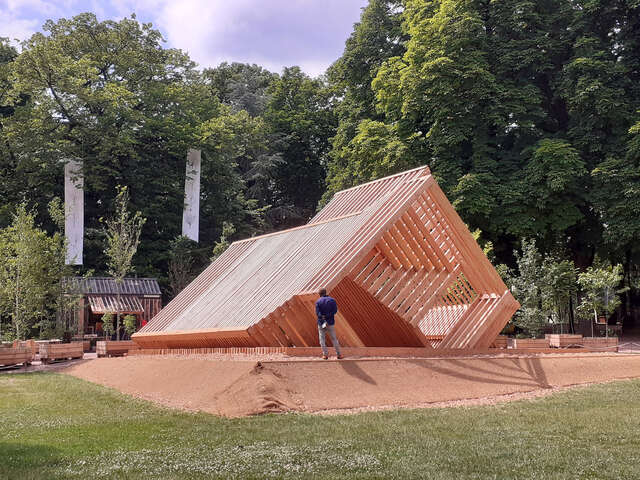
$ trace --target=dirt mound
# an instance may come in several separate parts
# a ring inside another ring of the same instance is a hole
[[[539,395],[569,386],[629,378],[640,378],[640,355],[602,354],[586,355],[532,356],[513,358],[369,359],[334,361],[262,361],[227,360],[186,357],[147,357],[103,358],[72,365],[63,372],[94,382],[102,384],[167,406],[233,417],[272,412],[300,411],[311,412],[332,412],[483,403],[488,403]]]

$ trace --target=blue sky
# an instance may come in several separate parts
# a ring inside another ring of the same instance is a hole
[[[0,0],[0,36],[24,39],[39,30],[46,19],[68,18],[80,12],[89,11],[96,13],[99,19],[118,19],[135,12],[140,21],[153,23],[163,34],[169,47],[177,47],[188,52],[193,60],[204,66],[215,66],[223,61],[256,63],[273,71],[280,71],[283,66],[298,65],[311,76],[321,74],[342,53],[346,39],[352,31],[353,23],[358,21],[362,9],[368,0],[102,0]]]

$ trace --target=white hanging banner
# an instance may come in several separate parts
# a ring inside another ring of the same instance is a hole
[[[67,248],[65,261],[67,265],[83,265],[83,243],[84,221],[84,179],[82,169],[82,161],[78,160],[70,160],[65,163],[65,234],[67,241]]]
[[[199,211],[200,189],[201,155],[201,150],[189,149],[187,156],[186,168],[185,191],[185,200],[183,213],[182,234],[187,237],[197,242],[199,239]]]

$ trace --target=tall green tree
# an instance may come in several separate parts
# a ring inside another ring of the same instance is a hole
[[[580,2],[513,0],[494,2],[459,0],[406,0],[400,9],[390,11],[378,10],[390,26],[400,18],[402,30],[398,51],[375,66],[371,83],[376,109],[367,119],[355,121],[339,114],[338,135],[333,139],[326,200],[336,189],[427,163],[467,224],[481,229],[486,240],[492,241],[498,262],[516,263],[512,253],[522,238],[534,238],[543,253],[571,259],[580,270],[590,265],[596,253],[624,263],[626,272],[635,271],[638,263],[634,208],[622,212],[626,201],[632,206],[637,174],[637,157],[634,146],[640,103],[639,5],[636,1],[604,2]],[[382,3],[370,1],[372,11]],[[348,93],[338,108],[347,106]],[[351,41],[362,27],[356,25]]]
[[[267,91],[271,83],[279,76],[255,64],[231,63],[224,62],[214,68],[204,69],[203,78],[213,95],[223,104],[230,106],[234,112],[246,111],[249,115],[256,117],[263,113],[269,98]]]
[[[282,75],[276,80],[272,82],[268,90],[270,97],[263,116],[276,150],[281,153],[281,160],[275,168],[274,188],[278,191],[276,201],[270,211],[272,225],[279,227],[290,226],[304,223],[314,212],[318,201],[324,190],[324,180],[326,176],[327,157],[330,147],[329,139],[335,132],[336,120],[333,109],[331,93],[320,79],[312,79],[302,72],[299,67],[284,68]]]
[[[339,100],[335,109],[338,120],[338,125],[335,136],[331,139],[332,145],[328,167],[327,190],[323,198],[324,203],[338,190],[355,185],[361,176],[359,167],[354,167],[354,159],[360,164],[364,159],[357,157],[361,151],[357,137],[364,129],[375,128],[371,121],[381,121],[385,117],[376,108],[375,94],[371,85],[381,65],[391,57],[401,56],[405,50],[405,43],[408,37],[402,30],[403,9],[401,0],[371,0],[363,10],[360,21],[354,25],[354,30],[346,42],[343,54],[330,67],[327,72],[328,81],[333,93]],[[389,141],[396,142],[396,132],[384,132],[393,135]],[[375,170],[378,158],[369,160]],[[372,175],[383,175],[382,171]],[[381,142],[389,137],[383,136]]]
[[[142,274],[166,278],[169,244],[180,232],[183,207],[186,151],[190,148],[203,148],[201,238],[211,246],[220,235],[223,221],[229,218],[243,231],[252,222],[251,205],[244,199],[244,183],[234,166],[201,144],[203,122],[227,113],[218,96],[212,93],[212,82],[199,73],[188,55],[176,49],[165,48],[159,31],[133,17],[99,22],[93,14],[85,13],[72,18],[45,22],[43,29],[24,42],[19,56],[8,55],[8,94],[2,82],[2,105],[10,104],[11,114],[1,118],[0,143],[0,194],[7,204],[15,205],[25,198],[37,207],[38,218],[45,219],[45,206],[52,197],[62,195],[64,163],[70,158],[83,161],[85,177],[85,266],[104,273],[103,232],[97,220],[111,208],[115,198],[116,185],[129,185],[131,205],[150,220],[142,234],[139,254],[135,258],[137,270]],[[44,226],[52,231],[54,226],[49,223]]]
[[[59,231],[50,235],[36,224],[36,214],[23,202],[17,208],[10,225],[0,231],[0,325],[2,320],[9,319],[12,327],[12,338],[24,339],[55,328],[56,318],[63,306],[62,286],[61,279],[69,273],[69,268],[65,264],[65,243],[63,234]],[[60,201],[51,203],[50,209],[54,217],[59,218],[62,214]]]

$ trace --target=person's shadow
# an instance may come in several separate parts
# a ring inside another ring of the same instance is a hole
[[[539,358],[513,358],[502,364],[502,372],[496,372],[493,360],[477,358],[474,366],[471,362],[457,359],[449,359],[445,362],[413,359],[408,361],[419,366],[445,375],[472,381],[493,384],[503,384],[541,388],[551,388]]]
[[[339,362],[340,365],[346,373],[365,382],[370,384],[377,385],[376,381],[361,368],[357,363],[357,361],[351,360],[344,360]]]

